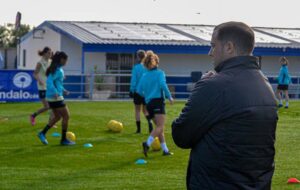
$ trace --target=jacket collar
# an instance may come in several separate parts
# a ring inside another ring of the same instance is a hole
[[[220,72],[225,70],[240,66],[246,66],[248,68],[254,68],[259,69],[259,65],[257,61],[257,58],[253,56],[235,56],[237,57],[230,58],[220,63],[215,69],[216,72]]]

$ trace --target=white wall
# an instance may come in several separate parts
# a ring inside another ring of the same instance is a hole
[[[94,71],[94,67],[97,66],[97,71],[104,72],[106,69],[106,54],[104,53],[85,53],[85,73],[92,73],[90,72]]]
[[[64,68],[65,73],[68,74],[79,74],[81,73],[81,69],[82,51],[82,45],[73,40],[68,37],[62,35],[61,38],[61,51],[64,51],[68,56],[68,63]]]
[[[15,68],[15,64],[17,53],[17,48],[0,48],[0,53],[3,59],[3,65],[0,65],[0,69],[17,69]]]
[[[64,71],[65,69],[66,74],[81,74],[82,64],[82,45],[71,39],[65,36],[61,36],[61,50],[67,53],[68,57],[68,64],[65,66]],[[85,53],[85,73],[89,73],[94,70],[94,66],[97,65],[97,69],[101,71],[105,71],[105,66],[106,58],[105,53]]]
[[[207,55],[179,54],[158,54],[158,55],[160,59],[160,63],[159,68],[160,68],[165,71],[166,75],[171,75],[175,74],[184,75],[190,76],[191,72],[194,71],[200,71],[204,73],[209,70],[212,70],[213,68],[212,62],[211,58]]]
[[[23,69],[27,70],[34,69],[36,65],[37,62],[41,59],[39,55],[38,56],[38,51],[43,49],[46,46],[50,47],[53,51],[56,51],[61,49],[60,42],[60,34],[52,30],[47,27],[44,27],[45,31],[44,36],[43,34],[43,39],[34,39],[32,35],[22,42],[21,41],[20,50],[20,62],[18,66],[19,69]],[[23,52],[24,48],[26,51],[26,65],[24,68],[23,64],[23,61],[24,57]]]
[[[159,67],[164,70],[167,75],[174,74],[186,75],[190,76],[191,71],[202,71],[202,73],[213,69],[212,60],[208,55],[199,55],[179,54],[159,54],[160,59],[160,63]],[[278,74],[281,64],[280,66],[279,60],[280,56],[262,56],[262,71],[266,74]],[[288,56],[289,64],[289,72],[292,74],[296,74],[300,75],[300,56]]]
[[[15,62],[17,54],[17,48],[11,48],[7,50],[7,58],[6,56],[7,60],[7,69],[16,69],[15,66]]]

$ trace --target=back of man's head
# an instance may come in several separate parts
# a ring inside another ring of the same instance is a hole
[[[250,27],[244,23],[240,22],[227,22],[219,25],[215,27],[214,32],[217,32],[217,40],[218,40],[224,44],[230,41],[234,44],[236,49],[236,53],[239,55],[251,55],[254,48],[255,42],[255,36],[253,31],[251,27]]]

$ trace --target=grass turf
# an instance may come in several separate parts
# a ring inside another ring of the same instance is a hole
[[[148,137],[146,121],[142,119],[142,135],[136,135],[133,107],[132,103],[128,102],[68,102],[71,114],[69,130],[76,134],[77,145],[73,147],[59,147],[59,138],[51,137],[52,132],[60,132],[60,128],[50,130],[48,134],[49,145],[45,146],[41,144],[36,135],[47,122],[48,114],[44,114],[37,117],[37,124],[33,128],[29,123],[29,114],[40,107],[40,103],[0,104],[0,189],[66,189],[111,189],[115,190],[124,189],[157,189],[161,190],[166,189],[185,189],[185,176],[189,153],[189,150],[183,150],[176,147],[171,138],[170,123],[180,112],[184,104],[180,102],[172,106],[167,106],[166,138],[169,148],[176,154],[171,157],[163,157],[161,152],[150,152],[150,156],[146,159],[149,163],[145,165],[135,165],[136,160],[143,157],[141,150],[141,142]],[[287,179],[291,177],[300,177],[300,148],[298,144],[300,140],[300,102],[292,102],[289,109],[280,109],[279,113],[280,117],[277,130],[276,153],[276,169],[273,179],[272,190],[300,189],[300,185],[287,185]],[[107,131],[106,124],[111,118],[123,122],[125,129],[121,134],[113,134]],[[94,148],[83,148],[84,143],[92,143]]]

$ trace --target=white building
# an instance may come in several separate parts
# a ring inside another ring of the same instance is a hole
[[[65,68],[66,74],[87,74],[93,72],[96,68],[98,72],[104,72],[113,71],[118,73],[123,72],[128,72],[134,63],[134,54],[139,49],[152,50],[158,54],[160,58],[160,67],[165,71],[168,76],[186,77],[190,77],[192,71],[200,71],[204,72],[212,69],[211,59],[207,56],[210,46],[210,42],[211,36],[214,26],[206,25],[187,25],[165,24],[131,23],[83,22],[55,21],[46,21],[29,33],[22,37],[19,47],[20,57],[18,68],[32,70],[40,59],[37,52],[48,45],[53,51],[57,50],[66,52],[69,56],[69,63]],[[289,69],[291,73],[296,73],[300,72],[300,29],[276,28],[267,28],[253,27],[256,37],[256,47],[254,51],[254,55],[259,57],[261,62],[261,68],[264,73],[275,75],[278,71],[280,67],[278,62],[279,56],[287,56],[290,62]]]
[[[86,73],[92,71],[95,66],[102,71],[110,69],[121,69],[126,70],[131,68],[130,64],[134,63],[133,55],[138,49],[153,50],[160,56],[161,62],[160,66],[168,74],[178,74],[189,75],[191,71],[206,71],[212,68],[211,64],[211,60],[207,55],[212,31],[214,26],[200,25],[184,25],[132,23],[80,22],[44,21],[45,22],[23,37],[20,44],[21,59],[18,65],[18,69],[33,69],[39,59],[37,52],[45,46],[49,46],[53,51],[58,50],[65,51],[69,56],[69,64],[66,68],[67,73]],[[278,57],[283,55],[288,57],[290,61],[290,72],[296,72],[300,71],[300,29],[266,28],[260,28],[254,27],[256,38],[256,47],[254,54],[261,57],[262,69],[265,72],[269,72],[276,73],[280,67],[278,63]]]

